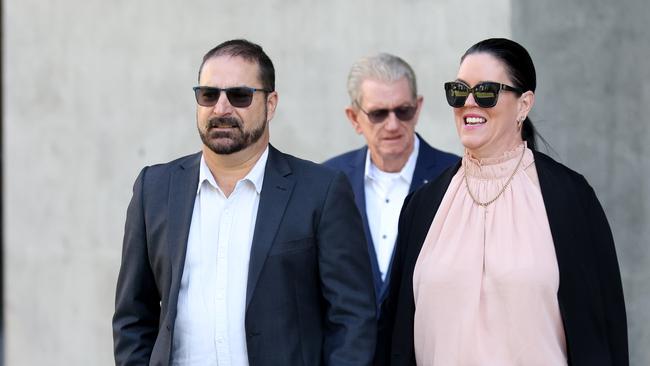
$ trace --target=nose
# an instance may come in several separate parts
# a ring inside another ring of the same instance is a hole
[[[465,102],[465,106],[472,107],[478,106],[474,98],[474,93],[470,93],[467,98]]]
[[[386,118],[385,124],[384,125],[384,129],[391,131],[396,130],[400,127],[400,122],[396,116],[394,111],[390,111],[390,112]]]
[[[213,113],[217,115],[223,115],[230,114],[234,108],[230,103],[226,95],[226,92],[222,91],[220,94],[216,104],[212,107],[213,109]]]

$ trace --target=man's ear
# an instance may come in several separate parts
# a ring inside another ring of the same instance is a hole
[[[348,106],[345,110],[346,115],[349,121],[354,129],[358,134],[362,134],[362,132],[360,124],[358,120],[360,111],[356,109],[351,106]]]
[[[267,121],[270,121],[274,116],[278,101],[278,96],[277,91],[274,91],[269,93],[266,100],[267,108]]]

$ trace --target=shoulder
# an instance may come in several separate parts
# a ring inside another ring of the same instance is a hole
[[[453,177],[458,171],[461,165],[461,161],[457,159],[453,164],[448,167],[433,180],[423,185],[408,196],[405,201],[403,207],[403,211],[407,212],[411,215],[415,215],[417,216],[423,213],[433,212],[437,211],[439,204],[447,190]]]
[[[366,145],[364,147],[346,152],[342,154],[333,157],[323,162],[323,165],[333,168],[337,169],[341,169],[351,165],[355,160],[360,159],[365,159],[365,156],[367,149]]]
[[[556,189],[561,189],[562,185],[563,187],[572,186],[578,188],[591,189],[583,175],[573,170],[543,153],[537,151],[533,151],[537,171],[541,181],[545,181],[554,185]]]
[[[460,158],[459,156],[452,153],[446,152],[439,149],[433,147],[424,140],[421,136],[417,135],[420,141],[420,146],[419,153],[422,158],[435,160],[444,165],[451,165],[457,162]]]
[[[145,175],[147,180],[158,180],[169,175],[173,172],[179,169],[188,169],[194,167],[198,167],[201,157],[201,152],[191,154],[181,157],[168,162],[151,165],[144,168],[140,174],[144,179]]]
[[[341,194],[352,197],[352,189],[348,179],[342,171],[291,155],[273,149],[269,157],[269,163],[272,165],[267,165],[267,169],[271,169],[275,170],[274,176],[278,174],[293,183],[293,196],[304,203],[308,202],[320,202],[330,196],[341,198]]]
[[[280,151],[274,148],[272,148],[269,158],[275,168],[281,170],[284,161],[292,177],[300,183],[322,183],[331,181],[338,175],[343,175],[337,170],[330,166],[316,163],[312,161],[300,158]]]

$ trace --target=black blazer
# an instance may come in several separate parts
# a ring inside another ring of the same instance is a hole
[[[582,176],[540,152],[534,152],[536,169],[554,243],[558,263],[560,280],[558,295],[560,311],[566,336],[569,364],[573,366],[629,365],[626,316],[620,276],[613,238],[606,218],[593,190]],[[393,271],[388,297],[382,309],[376,361],[377,365],[415,365],[413,338],[413,322],[415,309],[412,280],[414,267],[422,245],[441,201],[453,177],[460,167],[459,162],[454,168],[450,168],[435,181],[423,187],[408,197],[401,214],[397,247],[393,260]]]
[[[345,173],[352,185],[357,207],[361,213],[368,245],[368,249],[374,280],[374,285],[378,307],[385,298],[391,271],[390,265],[386,275],[386,280],[382,279],[368,222],[366,210],[365,195],[365,165],[368,146],[345,153],[327,160],[323,164],[332,168],[340,170]],[[409,193],[438,177],[444,170],[453,165],[459,160],[459,156],[433,148],[418,134],[419,141],[420,141],[417,160],[410,187]]]
[[[351,189],[345,176],[328,168],[284,154],[270,146],[252,243],[246,299],[245,332],[250,365],[370,365],[376,340],[375,301],[368,255],[360,216],[355,206]],[[117,365],[168,365],[170,360],[179,289],[185,258],[189,229],[198,185],[200,154],[194,154],[169,163],[145,168],[137,178],[127,213],[121,266],[117,286],[113,331],[115,359]]]

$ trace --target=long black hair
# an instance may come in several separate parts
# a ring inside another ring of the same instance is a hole
[[[536,71],[532,60],[527,50],[517,42],[503,38],[491,38],[479,42],[470,47],[461,58],[461,64],[466,56],[477,53],[487,53],[493,56],[499,60],[505,65],[506,71],[514,86],[520,89],[524,92],[529,91],[535,92],[536,86]],[[536,150],[536,137],[538,134],[529,117],[527,115],[522,124],[521,135],[522,139],[527,142],[527,146],[532,150]]]

